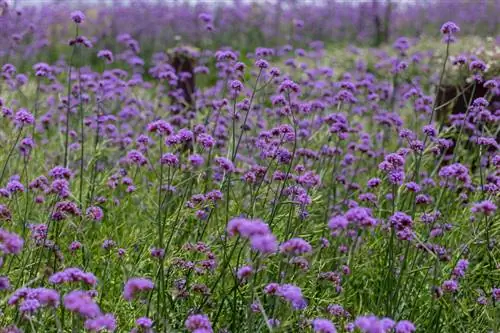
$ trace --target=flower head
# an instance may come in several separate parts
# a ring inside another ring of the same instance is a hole
[[[330,320],[321,318],[318,318],[313,320],[312,324],[314,332],[319,333],[337,333],[336,329],[334,325]]]
[[[83,23],[85,21],[85,17],[84,13],[78,10],[77,11],[73,11],[71,14],[71,19],[72,19],[74,23],[79,24]]]
[[[139,293],[152,290],[154,286],[153,282],[149,279],[145,278],[132,278],[127,281],[127,282],[124,287],[123,294],[124,299],[128,300],[129,301],[133,300],[137,295]]]
[[[93,318],[99,316],[101,312],[98,306],[89,294],[88,292],[80,290],[74,290],[65,295],[63,300],[64,306],[68,311],[77,313],[86,318]]]
[[[459,26],[455,23],[451,21],[447,21],[449,22],[444,23],[441,28],[441,33],[447,35],[451,35],[456,33],[460,31],[460,30]]]
[[[189,316],[185,322],[185,326],[188,331],[193,332],[201,332],[197,330],[206,330],[203,332],[212,332],[212,328],[211,323],[207,316],[202,314],[197,314]]]
[[[35,119],[33,115],[25,109],[20,109],[16,114],[14,119],[16,124],[21,127],[24,126],[33,124]]]

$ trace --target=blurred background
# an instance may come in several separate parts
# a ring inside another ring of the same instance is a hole
[[[0,58],[20,58],[26,60],[34,58],[38,61],[52,62],[65,55],[66,41],[74,35],[69,13],[76,8],[85,12],[87,18],[81,32],[93,42],[95,49],[107,48],[113,50],[120,35],[128,34],[140,43],[142,58],[146,61],[155,53],[180,44],[187,44],[201,48],[214,50],[224,46],[229,46],[243,52],[253,50],[257,47],[275,47],[287,44],[302,48],[314,41],[322,41],[328,48],[343,47],[347,45],[366,45],[375,47],[392,42],[400,36],[419,38],[438,38],[441,24],[449,20],[457,22],[462,29],[460,36],[497,37],[499,31],[500,1],[490,0],[458,1],[413,1],[379,0],[357,1],[322,0],[312,1],[298,0],[251,1],[233,0],[200,1],[189,0],[139,0],[0,0]],[[201,14],[208,14],[209,20],[200,19]]]

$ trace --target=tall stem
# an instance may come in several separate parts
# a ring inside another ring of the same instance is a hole
[[[72,48],[72,52],[68,66],[69,66],[68,71],[67,97],[67,108],[65,126],[66,126],[65,131],[65,135],[64,156],[64,167],[68,167],[68,160],[69,138],[69,131],[70,119],[69,121],[71,110],[71,85],[72,65],[75,52],[77,45],[76,47],[76,43]],[[78,36],[79,30],[76,24],[76,31],[75,40]]]

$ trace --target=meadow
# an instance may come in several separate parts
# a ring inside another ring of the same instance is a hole
[[[38,7],[17,7],[0,0],[0,333],[31,332],[196,332],[306,332],[325,333],[500,332],[500,220],[497,210],[500,186],[499,122],[500,116],[500,52],[498,20],[500,9],[495,1],[414,4],[404,8],[392,2],[302,4],[295,2],[248,4],[237,1],[219,6],[162,3],[73,8],[54,4]]]

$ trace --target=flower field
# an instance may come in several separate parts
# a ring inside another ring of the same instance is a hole
[[[389,1],[303,3],[292,1],[220,4],[158,3],[143,2],[73,8],[59,4],[30,7],[0,0],[0,332],[193,332],[308,332],[325,333],[500,332],[500,220],[497,210],[500,187],[500,51],[498,23],[500,7],[493,1],[448,4],[439,1],[405,6]]]

